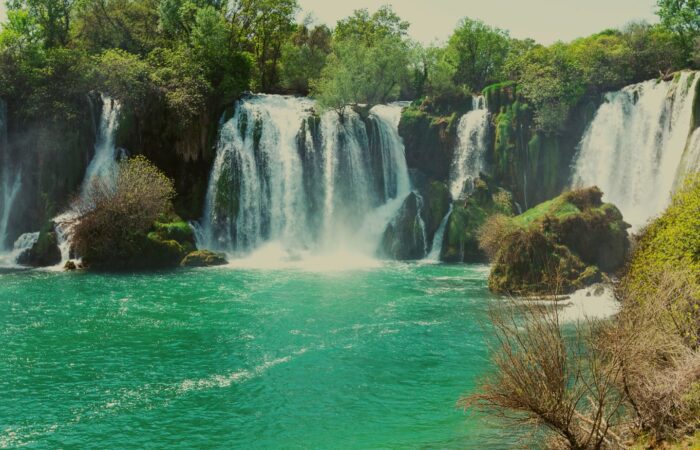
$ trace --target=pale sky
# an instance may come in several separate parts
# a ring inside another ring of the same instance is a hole
[[[450,35],[458,20],[466,16],[483,20],[487,24],[508,30],[514,38],[532,38],[543,44],[550,44],[558,40],[567,41],[592,34],[607,28],[617,28],[633,20],[645,19],[650,22],[656,22],[655,9],[656,0],[378,0],[298,0],[303,9],[300,18],[310,11],[318,22],[333,26],[338,20],[351,14],[355,9],[366,8],[373,11],[383,4],[391,4],[396,12],[405,20],[411,23],[409,34],[415,39],[425,44],[430,43],[435,39],[444,40]]]

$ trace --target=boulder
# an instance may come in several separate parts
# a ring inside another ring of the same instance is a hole
[[[393,259],[402,260],[411,260],[420,259],[424,257],[426,253],[427,240],[425,232],[424,220],[420,215],[423,204],[422,198],[413,191],[406,198],[396,216],[387,226],[383,234],[379,250],[380,256]]]
[[[188,253],[182,260],[180,264],[183,267],[205,267],[223,265],[227,264],[228,262],[224,254],[214,252],[207,250],[198,250]]]
[[[60,263],[62,258],[60,250],[58,246],[57,236],[53,229],[54,223],[49,223],[40,232],[37,240],[31,247],[19,254],[16,260],[18,264],[33,267],[46,267],[53,266]]]
[[[484,229],[484,233],[497,234],[482,239],[497,243],[495,251],[490,251],[493,255],[489,286],[493,292],[521,295],[538,294],[565,294],[602,280],[605,273],[611,273],[621,268],[625,262],[629,251],[628,224],[624,222],[620,212],[614,205],[602,203],[602,192],[596,187],[568,192],[537,206],[510,220],[508,227],[498,227],[494,222],[492,227]],[[489,227],[490,222],[483,226]]]

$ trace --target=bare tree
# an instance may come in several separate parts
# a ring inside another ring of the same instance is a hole
[[[606,353],[595,351],[595,338],[605,324],[589,321],[577,326],[573,336],[566,336],[559,319],[558,308],[554,303],[511,301],[493,308],[490,315],[494,328],[494,338],[491,349],[492,359],[495,370],[483,379],[478,392],[460,400],[460,404],[467,408],[476,408],[499,417],[510,424],[522,427],[534,427],[546,432],[551,447],[578,449],[611,449],[624,448],[623,439],[620,433],[624,428],[622,411],[627,395],[618,389],[622,372],[619,364]]]

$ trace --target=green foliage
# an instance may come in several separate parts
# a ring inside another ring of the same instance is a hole
[[[138,114],[144,112],[150,97],[156,93],[150,79],[151,68],[148,63],[138,56],[119,49],[110,49],[98,56],[95,66],[96,82],[101,92],[107,92],[113,97],[120,100],[128,109]]]
[[[642,231],[637,243],[627,279],[636,290],[645,291],[654,288],[653,277],[655,273],[660,273],[668,267],[678,269],[687,269],[697,276],[700,272],[700,219],[700,175],[694,174],[687,179],[682,189],[674,195],[671,205],[667,209],[660,217],[652,222]]]
[[[697,43],[700,38],[700,0],[657,0],[658,11],[657,11],[663,25],[673,33],[685,51],[689,61],[694,48],[697,51]]]
[[[485,223],[479,232],[480,245],[490,256],[493,266],[489,282],[490,287],[493,291],[519,294],[567,292],[600,280],[600,271],[611,272],[620,268],[626,259],[628,249],[627,224],[623,222],[621,213],[614,205],[602,203],[602,192],[596,187],[568,192],[541,204],[512,219],[496,216]]]
[[[383,103],[396,98],[400,90],[400,86],[409,76],[409,67],[411,50],[405,36],[408,25],[400,20],[389,7],[383,7],[370,16],[367,10],[359,10],[352,16],[338,23],[334,33],[332,51],[318,81],[312,85],[312,92],[322,106],[339,109],[348,104],[366,103],[371,104]]]
[[[472,91],[479,91],[484,87],[501,79],[501,71],[509,51],[510,42],[508,32],[488,26],[481,21],[464,18],[460,22],[448,42],[445,57],[455,69],[453,79],[456,84],[464,85]]]
[[[304,24],[300,24],[289,41],[285,43],[282,49],[280,76],[282,90],[308,95],[311,83],[319,78],[327,57],[331,50],[331,32],[326,26],[320,25],[311,29]]]
[[[64,46],[68,43],[71,23],[72,11],[74,0],[8,0],[7,5],[9,10],[21,10],[26,11],[38,27],[39,33],[45,47],[50,48],[60,46]]]

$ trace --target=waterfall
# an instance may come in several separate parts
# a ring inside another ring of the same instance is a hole
[[[472,110],[461,117],[458,126],[458,143],[453,159],[450,176],[450,189],[453,199],[457,199],[465,190],[469,190],[474,180],[484,168],[484,154],[486,150],[489,122],[489,117],[484,96],[474,96],[472,100],[473,104]]]
[[[253,95],[238,101],[233,116],[221,123],[216,157],[210,176],[203,216],[199,225],[198,246],[227,252],[243,257],[275,242],[290,257],[313,251],[337,249],[356,249],[377,244],[381,231],[367,224],[381,221],[384,227],[410,189],[403,144],[397,131],[402,105],[375,106],[365,119],[349,107],[340,113],[330,110],[318,116],[313,100],[277,95]]]
[[[117,149],[114,143],[114,139],[119,117],[120,105],[117,101],[103,94],[101,96],[102,108],[94,155],[89,164],[86,170],[81,189],[81,198],[85,198],[90,196],[90,189],[95,182],[105,183],[109,186],[114,185],[115,181],[117,166]]]
[[[682,72],[671,81],[649,81],[626,87],[620,91],[607,94],[581,141],[579,153],[574,164],[573,185],[578,186],[598,185],[603,191],[607,201],[614,203],[620,208],[626,221],[637,228],[662,211],[668,204],[686,145],[691,133],[691,121],[695,94],[699,77],[693,72]]]
[[[13,207],[21,188],[21,174],[20,170],[13,171],[8,147],[7,136],[7,111],[5,102],[0,99],[0,161],[2,161],[2,171],[0,174],[0,251],[7,250],[10,216],[13,210]]]
[[[81,186],[80,196],[77,201],[83,208],[92,204],[92,190],[96,185],[113,186],[116,180],[118,151],[114,143],[114,139],[117,127],[121,107],[119,102],[101,93],[102,107],[93,156],[87,167]],[[55,229],[63,263],[71,258],[71,241],[73,229],[78,211],[73,207],[53,219],[56,225]]]
[[[435,233],[433,239],[430,252],[424,259],[427,261],[439,262],[443,244],[445,230],[451,214],[453,209],[452,203],[450,203],[449,209],[441,221],[438,228]]]

